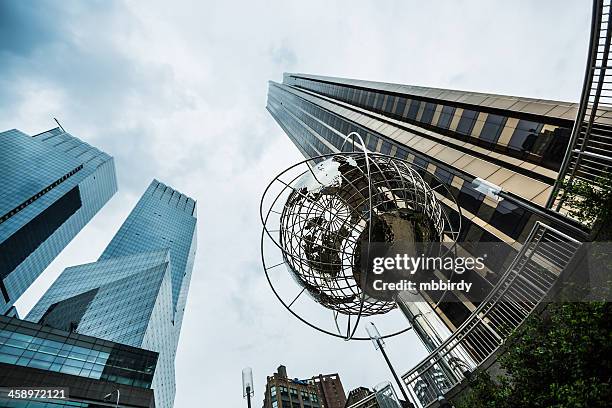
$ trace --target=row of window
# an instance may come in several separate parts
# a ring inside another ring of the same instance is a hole
[[[411,122],[421,126],[432,128],[455,138],[500,151],[508,154],[555,170],[559,169],[569,142],[570,129],[533,121],[520,119],[513,128],[508,123],[509,117],[493,114],[483,114],[486,119],[481,120],[481,112],[468,109],[459,109],[453,106],[445,105],[397,96],[386,95],[379,91],[370,91],[358,89],[343,85],[335,85],[299,78],[294,78],[295,85],[399,120]],[[509,140],[499,140],[506,126],[510,127],[511,135]],[[485,122],[476,126],[479,121]]]
[[[37,337],[27,334],[4,330],[0,330],[0,362],[54,371],[86,377],[105,380],[142,387],[150,386],[153,374],[154,363],[149,370],[145,358],[141,361],[145,364],[140,372],[135,370],[136,366],[122,367],[114,365],[118,363],[125,364],[132,361],[139,362],[127,356],[111,356],[111,353],[69,344],[54,340]]]
[[[279,400],[282,404],[282,407],[291,407],[296,406],[299,408],[317,408],[319,407],[317,394],[308,392],[303,390],[299,392],[300,397],[298,399],[298,390],[294,388],[281,385],[279,386],[270,386],[270,392],[272,404],[273,407],[279,407]],[[277,392],[280,394],[280,399],[278,399]]]

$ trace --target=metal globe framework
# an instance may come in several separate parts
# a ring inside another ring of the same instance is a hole
[[[393,243],[398,241],[423,242],[456,241],[461,225],[453,225],[448,210],[436,196],[431,186],[426,183],[420,173],[426,170],[392,156],[369,152],[358,134],[352,133],[344,139],[352,138],[353,151],[320,156],[303,161],[287,169],[274,178],[263,194],[260,209],[262,224],[262,259],[267,278],[273,291],[284,306],[299,319],[320,331],[347,339],[369,339],[355,336],[361,317],[385,314],[398,307],[394,298],[382,296],[367,289],[368,269],[361,266],[369,260],[371,242]],[[337,332],[326,330],[306,320],[293,310],[292,306],[305,292],[317,303],[332,311]],[[276,290],[269,273],[271,269],[284,265],[302,290],[292,301],[285,301]],[[263,244],[266,236],[272,241],[276,250],[281,252],[282,262],[271,263],[265,259],[271,257]],[[436,189],[446,190],[444,196],[450,197],[450,204],[460,211],[447,186],[438,180]],[[341,315],[346,319],[346,330],[342,333],[339,322]],[[407,327],[382,337],[394,336],[411,328]],[[355,151],[355,138],[359,138],[361,151]]]

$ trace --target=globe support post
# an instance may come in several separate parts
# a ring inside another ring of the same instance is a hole
[[[404,388],[402,383],[384,349],[384,342],[381,335],[376,327],[373,322],[369,322],[366,326],[366,330],[374,345],[376,349],[380,350],[395,380],[406,402],[409,402],[410,400]]]
[[[382,345],[380,345],[380,350],[393,376],[403,396],[405,401],[409,402],[410,400],[402,384],[400,379],[397,374],[392,365]],[[382,340],[376,340],[379,342]]]

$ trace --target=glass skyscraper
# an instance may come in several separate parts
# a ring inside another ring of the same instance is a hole
[[[172,407],[175,391],[174,361],[193,265],[196,248],[196,204],[194,200],[154,179],[96,263],[67,268],[28,314],[27,320],[128,345],[158,352],[159,356],[152,386],[155,393],[156,407]]]
[[[0,133],[0,218],[0,314],[7,312],[18,298],[72,239],[107,202],[117,190],[117,185],[114,162],[112,157],[58,128],[31,137],[15,129]]]
[[[425,181],[435,188],[441,181],[448,186],[461,210],[461,216],[441,189],[433,191],[457,222],[460,216],[462,229],[457,240],[465,251],[479,257],[479,247],[469,243],[486,242],[495,244],[495,255],[485,259],[486,270],[484,274],[472,277],[484,293],[496,284],[538,221],[570,235],[582,234],[578,224],[545,207],[567,149],[571,130],[578,106],[572,103],[339,78],[286,73],[282,83],[270,82],[267,109],[304,156],[309,158],[354,148],[349,141],[343,146],[345,135],[356,131],[363,138],[368,150],[404,159],[418,166]],[[460,292],[448,292],[432,314],[429,307],[438,304],[440,292],[422,292],[424,302],[405,305],[402,309],[427,347],[431,350],[464,322],[483,297],[483,293],[475,293],[473,299]],[[500,189],[497,195],[484,194],[479,187],[483,181]]]

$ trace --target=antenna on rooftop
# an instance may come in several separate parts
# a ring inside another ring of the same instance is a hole
[[[54,120],[62,131],[65,132],[66,132],[62,125],[60,123],[57,118],[53,117],[55,118],[53,118]]]

